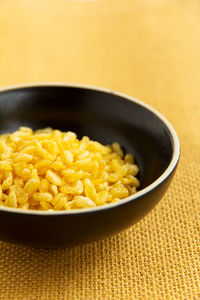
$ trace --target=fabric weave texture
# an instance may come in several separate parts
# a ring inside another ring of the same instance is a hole
[[[181,158],[174,179],[167,192],[158,205],[140,222],[127,230],[106,240],[67,249],[36,249],[0,242],[0,300],[19,300],[108,299],[200,299],[200,121],[200,8],[199,1],[191,0],[125,0],[80,1],[71,0],[31,1],[21,0],[0,0],[0,87],[19,83],[51,81],[77,82],[105,87],[131,95],[144,101],[159,111],[171,122],[178,134],[181,145]]]

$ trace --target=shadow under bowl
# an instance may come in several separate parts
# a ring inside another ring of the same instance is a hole
[[[87,209],[69,211],[27,211],[19,209],[0,207],[0,239],[6,241],[38,247],[64,247],[103,239],[119,232],[136,223],[148,213],[159,201],[169,186],[178,162],[180,153],[179,140],[173,128],[165,118],[155,110],[144,103],[131,97],[104,89],[79,85],[74,85],[50,83],[42,84],[31,84],[5,88],[0,90],[0,134],[11,132],[22,126],[27,126],[35,129],[50,127],[64,131],[73,131],[77,133],[79,138],[85,135],[104,144],[110,144],[118,141],[125,151],[133,154],[139,167],[139,179],[141,183],[140,189],[136,194],[118,202],[105,206]]]

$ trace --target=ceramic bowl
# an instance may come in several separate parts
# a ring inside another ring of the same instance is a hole
[[[0,89],[0,133],[11,132],[22,126],[28,126],[34,129],[43,128],[48,126],[65,131],[71,130],[77,133],[79,137],[85,135],[104,144],[110,144],[115,141],[120,143],[126,152],[133,154],[139,167],[139,179],[142,185],[136,194],[118,202],[104,206],[86,209],[67,211],[35,211],[0,207],[0,240],[38,247],[65,247],[77,244],[86,243],[106,238],[123,230],[134,224],[144,217],[159,201],[166,191],[171,181],[179,159],[180,151],[179,141],[176,133],[168,121],[157,111],[141,101],[125,95],[101,88],[76,85],[53,83],[23,85]]]

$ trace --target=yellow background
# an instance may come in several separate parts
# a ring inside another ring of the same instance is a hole
[[[58,81],[90,84],[113,89],[137,97],[160,111],[173,124],[181,140],[182,154],[176,175],[167,193],[156,208],[146,217],[135,226],[107,240],[68,249],[49,250],[32,249],[0,242],[0,299],[185,299],[200,299],[199,241],[200,237],[200,110],[200,2],[192,0],[106,0],[99,1],[56,0],[0,0],[0,87],[19,83],[49,81]]]

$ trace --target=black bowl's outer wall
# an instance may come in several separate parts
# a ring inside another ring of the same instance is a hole
[[[35,247],[49,248],[68,247],[79,244],[87,243],[106,238],[123,230],[136,223],[148,213],[160,200],[166,191],[173,177],[169,176],[163,183],[154,190],[139,198],[121,205],[106,209],[77,214],[49,215],[31,215],[19,213],[18,214],[4,211],[0,211],[0,228],[5,229],[0,231],[0,239],[5,241],[22,244]]]
[[[174,147],[171,132],[164,122],[150,110],[136,102],[125,99],[121,96],[97,90],[87,88],[60,86],[41,86],[18,88],[0,92],[0,133],[15,131],[20,126],[29,126],[36,129],[48,126],[66,131],[71,130],[76,132],[80,138],[84,135],[105,144],[110,144],[115,141],[120,143],[125,151],[133,154],[140,169],[139,176],[141,183],[141,189],[146,188],[161,176],[172,160]],[[47,214],[34,214],[0,209],[0,239],[7,241],[39,247],[62,247],[89,242],[105,238],[122,230],[134,224],[148,213],[159,201],[170,183],[174,169],[171,170],[167,177],[147,192],[129,201],[122,201],[117,205],[79,213]]]

